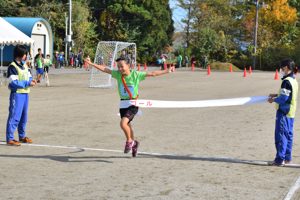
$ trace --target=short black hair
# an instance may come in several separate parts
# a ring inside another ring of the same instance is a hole
[[[281,68],[285,67],[285,66],[294,73],[298,72],[297,71],[296,66],[295,68],[295,64],[293,60],[289,58],[281,60],[281,63],[280,61]]]
[[[27,51],[28,52],[25,46],[23,45],[17,45],[14,50],[13,55],[13,56],[16,60],[16,58],[21,58],[25,55],[27,55]]]
[[[121,60],[125,61],[125,62],[127,65],[130,64],[130,58],[127,56],[121,56],[123,57],[119,57],[116,61],[116,62],[123,61]]]
[[[42,48],[38,48],[38,51],[42,50],[40,49]]]
[[[49,53],[48,55],[47,53],[46,57],[49,56],[50,57]]]

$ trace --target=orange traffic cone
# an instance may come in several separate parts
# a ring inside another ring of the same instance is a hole
[[[252,74],[251,65],[249,68],[249,74]]]
[[[173,68],[175,72],[175,63],[173,63]]]
[[[211,75],[210,69],[210,65],[208,65],[207,75]]]
[[[145,62],[144,70],[147,70],[147,64]]]
[[[232,65],[230,65],[230,71],[228,72],[233,72],[232,69]]]
[[[116,63],[114,62],[113,68],[117,67],[116,66]]]
[[[103,66],[105,67],[105,62],[103,62]]]
[[[279,80],[278,77],[278,70],[276,69],[275,77],[274,80]]]
[[[192,63],[191,71],[192,70],[193,72],[194,68],[194,63]]]
[[[298,68],[296,66],[296,70],[297,70],[295,74],[296,75],[298,75]]]
[[[244,69],[244,73],[243,77],[247,77],[247,71],[245,67]]]
[[[164,66],[165,71],[167,68],[167,63],[165,61]]]
[[[140,63],[138,63],[138,71],[140,71]]]
[[[86,66],[86,62],[84,62],[84,68],[88,67]]]

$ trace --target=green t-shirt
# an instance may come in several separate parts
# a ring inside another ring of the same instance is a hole
[[[132,98],[136,98],[138,96],[138,92],[139,82],[145,79],[146,72],[142,72],[134,71],[130,70],[131,74],[128,76],[123,76],[126,84],[129,90],[132,95]],[[122,80],[122,74],[117,70],[112,70],[111,73],[112,77],[116,79],[118,84],[118,88],[119,94],[121,99],[130,99],[130,95],[129,95],[124,86]]]
[[[36,58],[37,66],[37,68],[42,68],[42,63],[41,58]]]

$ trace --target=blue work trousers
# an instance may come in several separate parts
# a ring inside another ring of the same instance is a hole
[[[6,131],[6,140],[7,142],[13,140],[14,140],[14,131],[18,128],[19,139],[25,137],[25,129],[27,121],[27,114],[29,97],[28,93],[11,93],[10,96],[9,114],[7,122]]]
[[[281,112],[277,111],[276,115],[275,132],[275,145],[277,152],[275,160],[276,163],[281,163],[285,160],[288,161],[292,161],[291,155],[293,143],[293,128],[294,118],[290,118],[286,116]]]

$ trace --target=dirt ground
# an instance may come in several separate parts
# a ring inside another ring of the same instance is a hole
[[[135,117],[132,123],[136,138],[141,142],[138,156],[134,159],[130,154],[124,154],[125,137],[119,126],[118,106],[119,100],[117,89],[99,89],[89,88],[89,74],[66,74],[62,75],[50,75],[51,88],[40,85],[31,88],[28,119],[26,130],[28,137],[34,140],[33,145],[23,145],[19,147],[5,146],[5,132],[8,113],[9,91],[5,86],[0,89],[0,126],[1,130],[0,145],[0,195],[1,199],[135,199],[284,199],[300,175],[300,165],[277,167],[267,166],[266,161],[274,160],[275,154],[274,136],[275,120],[275,105],[268,103],[228,107],[160,109],[156,108],[140,108],[144,115]],[[278,92],[281,80],[274,80],[275,73],[255,71],[245,79],[242,72],[212,71],[210,76],[203,70],[193,71],[182,69],[170,74],[147,79],[140,83],[140,99],[186,101],[260,96]],[[300,113],[298,108],[294,125],[293,163],[300,164]],[[292,199],[300,198],[297,191]],[[17,131],[14,139],[18,139]],[[299,82],[300,76],[296,76]]]

